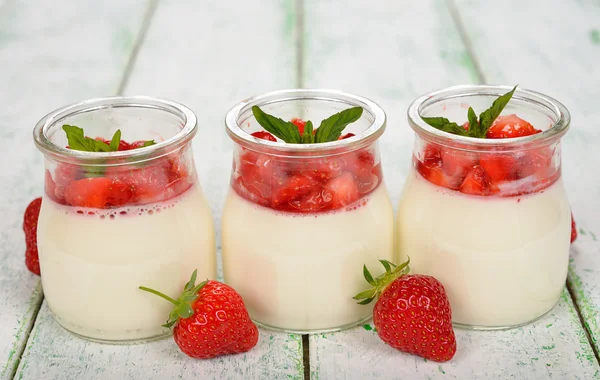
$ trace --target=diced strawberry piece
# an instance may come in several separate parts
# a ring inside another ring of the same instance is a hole
[[[333,195],[330,190],[324,188],[312,192],[306,196],[302,198],[295,200],[289,202],[289,205],[293,208],[301,212],[315,212],[320,211],[326,209],[330,207],[333,200]]]
[[[137,148],[138,148],[138,146],[135,146],[135,147],[131,144],[123,140],[122,139],[119,143],[118,151],[124,151],[131,150]],[[139,147],[142,147],[144,143],[145,142],[140,142],[142,143]]]
[[[459,189],[462,192],[466,194],[479,195],[488,195],[492,194],[496,190],[492,184],[489,177],[485,171],[481,166],[476,166],[471,169],[464,180]]]
[[[270,141],[276,142],[277,141],[275,137],[271,134],[269,132],[263,131],[258,131],[251,134],[251,135],[257,138],[265,140]]]
[[[57,186],[53,179],[51,174],[49,170],[45,170],[45,192],[48,196],[49,198],[58,203],[63,203],[64,199],[64,196],[61,200],[56,194],[56,190]]]
[[[525,152],[518,160],[516,174],[519,179],[531,176],[537,172],[552,167],[552,161],[554,153],[553,150],[547,147],[543,147]]]
[[[480,156],[480,165],[492,180],[497,182],[500,181],[508,181],[516,179],[516,159],[514,156],[506,154],[490,154]]]
[[[309,177],[304,175],[296,175],[288,178],[281,186],[277,186],[274,190],[273,197],[273,202],[276,207],[288,204],[289,202],[305,196],[312,192],[315,188],[313,180]]]
[[[441,150],[440,146],[433,144],[427,144],[423,152],[423,157],[422,162],[424,166],[428,168],[435,167],[442,167],[441,154]]]
[[[440,151],[443,171],[450,177],[460,177],[464,178],[469,170],[477,164],[477,158],[473,153],[459,151],[455,149],[445,148]]]
[[[59,186],[66,186],[71,182],[75,180],[83,178],[83,174],[77,165],[65,163],[59,163],[55,171],[54,182]]]
[[[343,207],[353,203],[359,199],[359,189],[352,175],[348,171],[340,176],[331,180],[326,184],[326,188],[333,193],[333,202],[332,206],[335,208]]]
[[[572,243],[577,239],[578,235],[575,221],[573,217],[573,215],[571,212],[571,233],[570,242]]]
[[[65,196],[67,203],[74,206],[96,208],[106,208],[122,206],[128,203],[133,198],[133,192],[130,185],[116,179],[112,179],[104,177],[88,178],[75,181],[71,183],[66,187]]]
[[[353,137],[356,135],[352,133],[346,133],[346,134],[339,137],[338,140],[341,140],[346,139],[352,137]]]
[[[468,121],[466,122],[462,125],[464,129],[468,131],[470,127],[470,125]]]
[[[100,141],[106,144],[106,145],[110,145],[110,140],[108,140],[104,138],[100,137],[96,137],[95,140]]]
[[[304,132],[304,130],[306,122],[302,120],[297,118],[294,118],[290,121],[297,127],[300,134],[301,136]],[[316,131],[313,131],[313,135],[315,132]]]
[[[488,131],[486,137],[489,138],[510,138],[523,137],[539,133],[542,131],[536,129],[528,122],[520,118],[514,114],[499,117],[494,122]]]

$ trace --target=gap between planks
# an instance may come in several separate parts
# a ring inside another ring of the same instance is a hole
[[[485,75],[475,54],[472,45],[471,40],[464,26],[462,19],[454,2],[454,0],[446,0],[446,3],[452,18],[471,62],[475,68],[478,77],[478,81],[484,85],[486,82]],[[597,362],[600,364],[600,356],[598,350],[593,341],[591,333],[585,321],[577,301],[572,285],[567,277],[565,286],[571,298],[573,306],[579,319],[581,325],[586,335],[588,342],[592,349]]]

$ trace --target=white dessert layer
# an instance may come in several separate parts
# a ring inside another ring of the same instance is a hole
[[[38,243],[44,295],[58,322],[69,330],[86,337],[104,340],[130,340],[150,338],[166,331],[160,326],[166,322],[173,305],[159,297],[138,289],[142,285],[158,290],[172,297],[177,298],[194,269],[198,268],[198,280],[216,277],[214,230],[211,213],[198,185],[194,186],[181,195],[165,202],[137,207],[126,207],[108,210],[86,209],[58,205],[48,198],[43,199],[38,228]]]
[[[431,275],[441,281],[448,293],[455,323],[487,327],[511,326],[526,323],[550,310],[558,301],[564,286],[567,274],[570,242],[570,208],[561,179],[541,192],[516,197],[482,197],[472,196],[433,185],[414,170],[408,176],[398,213],[398,245],[401,261],[410,255],[412,272]]]

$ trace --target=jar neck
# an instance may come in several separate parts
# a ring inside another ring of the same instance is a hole
[[[248,99],[235,105],[226,115],[226,131],[233,141],[246,149],[276,155],[282,157],[296,157],[300,156],[321,157],[346,153],[366,147],[375,142],[384,132],[386,125],[386,116],[382,108],[372,101],[363,97],[339,91],[327,90],[296,89],[272,92]],[[319,127],[320,121],[347,108],[354,107],[361,107],[364,111],[360,118],[345,129],[344,133],[351,132],[354,136],[341,140],[324,143],[302,144],[293,144],[263,140],[252,136],[252,132],[263,130],[254,117],[251,110],[253,106],[257,106],[269,113],[284,120],[295,118],[312,121],[315,129]]]
[[[34,130],[34,140],[39,150],[50,160],[88,166],[107,166],[140,163],[166,156],[178,151],[190,143],[197,130],[196,118],[193,112],[183,105],[166,100],[147,97],[111,97],[93,99],[63,107],[48,114],[38,122]],[[129,150],[109,152],[91,152],[69,149],[66,134],[62,129],[65,124],[78,126],[83,129],[86,137],[95,138],[99,137],[109,140],[116,130],[121,130],[122,140],[135,141],[146,141],[153,140],[156,144]]]
[[[570,123],[570,114],[564,105],[555,99],[540,93],[524,89],[517,89],[502,114],[509,114],[513,113],[526,120],[542,132],[531,136],[503,139],[497,139],[475,138],[451,134],[437,129],[424,122],[423,117],[445,117],[460,125],[467,121],[467,109],[472,106],[477,114],[482,112],[492,104],[494,100],[513,89],[507,86],[467,85],[450,87],[423,95],[411,103],[408,110],[408,120],[411,127],[419,137],[437,144],[460,150],[479,152],[501,151],[508,152],[514,152],[552,145],[558,141],[568,130]]]

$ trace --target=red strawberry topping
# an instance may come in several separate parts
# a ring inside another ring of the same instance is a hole
[[[173,334],[174,340],[183,353],[191,357],[201,359],[208,359],[223,355],[247,352],[257,344],[259,336],[258,328],[251,320],[242,298],[232,287],[216,281],[208,280],[195,285],[197,271],[194,271],[190,280],[186,285],[181,296],[177,299],[171,298],[155,290],[141,286],[140,289],[159,296],[174,304],[174,308],[165,327],[173,327]]]
[[[513,138],[527,136],[542,132],[536,129],[528,122],[513,114],[510,115],[499,116],[494,122],[488,131],[486,137],[489,138]]]
[[[267,132],[263,131],[258,131],[251,134],[251,135],[257,138],[275,142],[277,141],[275,137],[271,134]]]
[[[297,118],[294,118],[290,121],[297,127],[300,134],[301,136],[304,132],[304,130],[306,122],[302,120]]]
[[[99,177],[95,178],[88,178],[79,180],[72,182],[66,187],[65,196],[67,203],[74,206],[96,208],[104,208],[117,207],[125,205],[133,198],[133,192],[131,186],[117,179],[112,179],[104,177]]]
[[[40,269],[37,242],[37,233],[38,219],[41,207],[42,198],[40,197],[33,200],[27,207],[24,214],[23,228],[25,235],[26,246],[25,257],[25,263],[30,272],[40,275]]]

